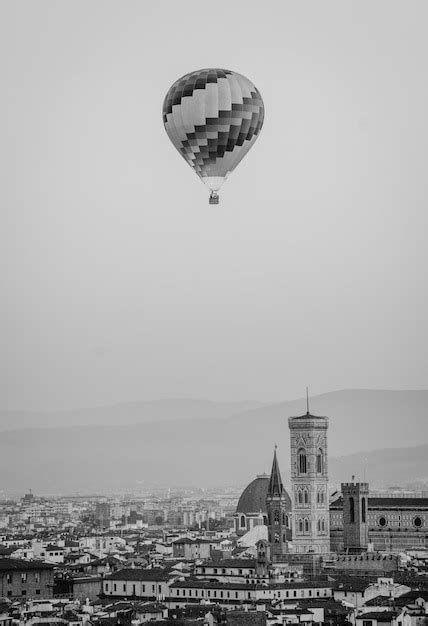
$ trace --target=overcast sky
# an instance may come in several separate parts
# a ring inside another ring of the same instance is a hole
[[[3,0],[0,4],[0,122],[1,408],[53,409],[178,396],[274,401],[302,396],[307,383],[315,393],[347,387],[392,388],[426,388],[428,376],[427,216],[428,6],[427,2],[361,1],[201,1]],[[208,191],[168,141],[161,119],[163,97],[173,81],[188,71],[211,66],[235,70],[251,78],[264,98],[267,118],[259,140],[222,189],[220,206],[208,206]]]

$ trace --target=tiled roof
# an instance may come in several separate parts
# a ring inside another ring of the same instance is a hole
[[[36,570],[49,569],[53,569],[54,565],[39,560],[27,561],[22,559],[4,558],[0,558],[0,572],[17,571]]]
[[[391,497],[369,497],[368,502],[368,506],[369,510],[378,509],[386,509],[390,508],[397,509],[401,508],[410,509],[428,509],[428,498],[411,498]],[[330,510],[343,510],[343,497],[339,497],[334,502],[330,503]]]
[[[232,590],[244,590],[248,591],[253,590],[273,589],[277,590],[310,589],[318,589],[331,588],[331,583],[323,581],[313,581],[286,583],[257,584],[235,583],[201,580],[187,580],[185,581],[177,581],[170,585],[170,588],[198,588]]]
[[[169,574],[167,570],[154,568],[153,569],[131,568],[124,568],[105,577],[104,580],[133,581],[160,581],[167,581],[169,578]]]
[[[378,622],[384,622],[389,623],[398,616],[398,611],[376,611],[372,612],[364,613],[356,617],[357,620],[375,620]]]
[[[210,568],[216,568],[220,569],[225,568],[256,568],[256,559],[252,558],[248,559],[227,559],[216,561],[205,561],[198,565],[197,564],[197,568],[203,567]]]

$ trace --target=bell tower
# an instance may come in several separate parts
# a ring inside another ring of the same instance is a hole
[[[272,468],[266,499],[266,504],[268,515],[268,537],[270,548],[270,557],[273,563],[283,563],[288,552],[288,542],[290,539],[290,525],[286,493],[281,479],[275,446]]]
[[[298,554],[324,554],[330,551],[327,446],[327,440],[328,418],[310,414],[308,404],[306,415],[288,418],[291,448],[291,471],[293,522],[292,528],[294,552]]]
[[[356,554],[366,552],[368,548],[368,530],[367,515],[369,492],[369,487],[368,483],[342,483],[341,487],[343,499],[343,525],[344,547],[345,552]]]

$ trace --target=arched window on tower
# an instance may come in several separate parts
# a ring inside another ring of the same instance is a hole
[[[309,494],[307,489],[305,489],[304,492],[304,503],[307,504],[309,503]]]
[[[290,526],[289,516],[287,514],[285,517],[285,525],[288,529]]]
[[[242,528],[246,528],[246,519],[244,515],[242,515],[240,519],[240,527]]]
[[[318,531],[320,534],[321,530],[321,521],[322,520],[318,519],[317,528],[318,526]]]
[[[285,512],[283,512],[282,517],[282,525],[285,526],[286,526],[286,517]]]
[[[304,524],[304,528],[305,532],[309,532],[309,522],[307,518],[305,518]]]
[[[301,504],[303,503],[303,494],[301,490],[299,490],[298,493],[298,503]]]
[[[303,448],[298,451],[298,462],[299,474],[306,474],[307,472],[307,461],[306,452]]]
[[[323,450],[321,449],[319,449],[317,453],[317,473],[322,474],[324,470],[324,463]]]
[[[274,515],[274,521],[277,525],[279,523],[279,519],[280,519],[279,515],[279,511],[277,510],[275,510]]]
[[[303,533],[303,521],[300,517],[299,521],[298,526],[299,524],[299,532],[302,533]]]
[[[362,514],[362,520],[361,518],[362,523],[366,523],[366,499],[364,498],[363,497],[361,502]]]
[[[355,523],[355,505],[354,498],[351,496],[349,499],[350,518],[350,523]]]

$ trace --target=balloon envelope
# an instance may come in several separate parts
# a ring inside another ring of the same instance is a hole
[[[233,71],[221,69],[202,69],[185,75],[173,84],[166,95],[163,106],[163,120],[167,134],[176,148],[211,191],[211,198],[218,198],[217,193],[224,181],[235,168],[255,142],[262,128],[264,117],[264,105],[259,91],[247,78]]]

